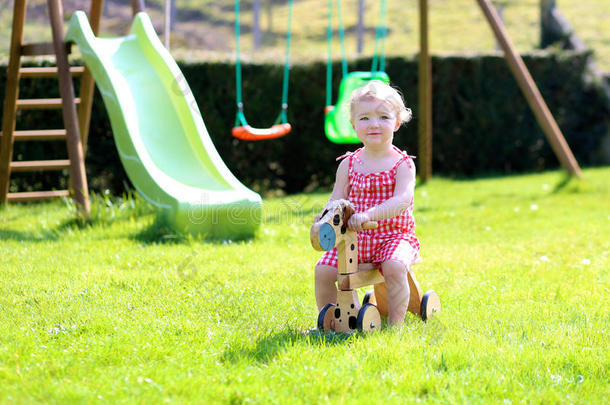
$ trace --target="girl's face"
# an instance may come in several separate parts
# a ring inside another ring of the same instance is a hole
[[[396,112],[389,103],[383,100],[372,98],[368,98],[359,101],[354,107],[352,114],[352,125],[360,141],[366,146],[372,147],[372,146],[392,144],[393,135],[400,125]]]

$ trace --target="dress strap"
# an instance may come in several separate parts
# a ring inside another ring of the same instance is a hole
[[[398,167],[403,161],[412,159],[410,160],[417,158],[414,156],[408,155],[406,151],[401,150],[397,147],[393,145],[394,150],[399,153],[402,157],[395,163],[391,170],[392,171],[396,171]],[[408,165],[411,165],[410,161]]]
[[[344,154],[336,158],[336,162],[345,158],[349,158],[349,168],[351,172],[351,170],[353,165],[353,161],[355,160],[361,163],[363,163],[362,162],[358,156],[361,151],[364,148],[360,148],[355,151],[351,152],[347,152]]]

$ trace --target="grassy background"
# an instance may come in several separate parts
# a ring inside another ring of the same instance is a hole
[[[234,21],[233,0],[177,0],[178,14],[175,30],[171,35],[171,50],[175,57],[232,59],[234,47]],[[495,40],[475,0],[430,0],[430,45],[432,53],[489,52],[495,50]],[[584,43],[595,50],[600,69],[610,71],[610,3],[606,0],[558,0],[557,4]],[[326,57],[327,0],[296,0],[294,6],[292,60],[297,61],[321,60]],[[287,2],[275,2],[271,15],[262,8],[261,23],[263,31],[263,47],[256,53],[252,52],[251,26],[252,22],[251,1],[242,1],[242,49],[247,60],[273,60],[282,57],[284,52],[284,37],[287,21]],[[414,0],[388,0],[388,37],[386,45],[387,54],[393,56],[411,56],[418,52],[418,2]],[[506,5],[503,14],[508,31],[518,50],[524,53],[536,49],[539,43],[539,0],[511,0],[500,2]],[[115,35],[125,32],[130,20],[129,2],[106,0],[106,7],[102,23],[102,34]],[[50,37],[45,0],[29,0],[26,38],[33,41]],[[356,56],[355,28],[357,20],[357,0],[343,0],[342,4],[345,27],[349,30],[347,38],[347,51],[350,56]],[[363,55],[372,55],[374,48],[374,35],[380,1],[367,0],[365,19],[367,33]],[[0,10],[0,54],[7,52],[10,36],[13,0],[3,0]],[[159,34],[163,32],[163,0],[147,0],[147,7]],[[91,0],[63,0],[67,17],[77,8],[88,9]],[[333,53],[338,57],[341,53],[336,39]],[[269,0],[263,0],[265,6]]]
[[[329,197],[327,192],[266,199],[263,225],[254,240],[205,242],[180,237],[155,224],[153,212],[138,198],[95,197],[92,224],[77,226],[72,204],[59,202],[33,205],[11,205],[0,210],[0,392],[0,403],[64,402],[152,403],[169,402],[250,403],[402,403],[414,402],[471,403],[601,403],[610,396],[608,347],[610,243],[610,168],[585,169],[583,182],[568,181],[561,172],[462,181],[437,178],[416,189],[416,218],[424,262],[415,271],[423,290],[434,288],[444,301],[441,316],[426,324],[410,315],[403,325],[368,336],[304,334],[316,324],[312,266],[320,255],[309,245],[308,230],[313,217]]]

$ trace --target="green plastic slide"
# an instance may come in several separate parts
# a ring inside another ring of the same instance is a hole
[[[344,76],[340,84],[338,96],[338,100],[335,107],[326,113],[325,118],[325,132],[328,139],[334,143],[343,144],[358,143],[360,142],[350,122],[349,103],[352,92],[357,88],[362,86],[372,79],[380,80],[389,83],[389,76],[384,72],[378,71],[374,72],[357,71],[351,72]]]
[[[66,39],[78,45],[85,63],[92,73],[107,109],[120,159],[133,185],[140,194],[159,209],[165,220],[177,231],[217,238],[238,238],[251,236],[261,223],[262,201],[259,195],[245,187],[228,169],[212,143],[193,95],[178,66],[157,36],[148,15],[139,12],[134,19],[130,33],[124,37],[110,38],[98,38],[94,36],[85,13],[79,10],[72,16]]]

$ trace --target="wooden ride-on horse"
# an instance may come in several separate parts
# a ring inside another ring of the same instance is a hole
[[[355,210],[348,200],[337,200],[322,213],[321,217],[312,227],[310,231],[311,243],[315,250],[328,251],[337,246],[338,264],[337,291],[337,302],[326,304],[319,313],[318,320],[318,329],[327,332],[331,330],[338,332],[352,332],[356,330],[368,332],[380,329],[381,325],[381,315],[387,316],[388,311],[386,286],[383,276],[373,264],[368,263],[358,264],[358,247],[357,232],[347,229],[347,222]],[[410,298],[408,306],[408,311],[420,316],[424,321],[434,314],[440,312],[440,298],[432,289],[422,296],[422,291],[412,272],[407,274],[410,291]],[[366,293],[361,306],[359,302],[355,289],[374,284],[374,290]],[[373,229],[377,227],[377,222],[369,222],[362,226],[366,229]]]

